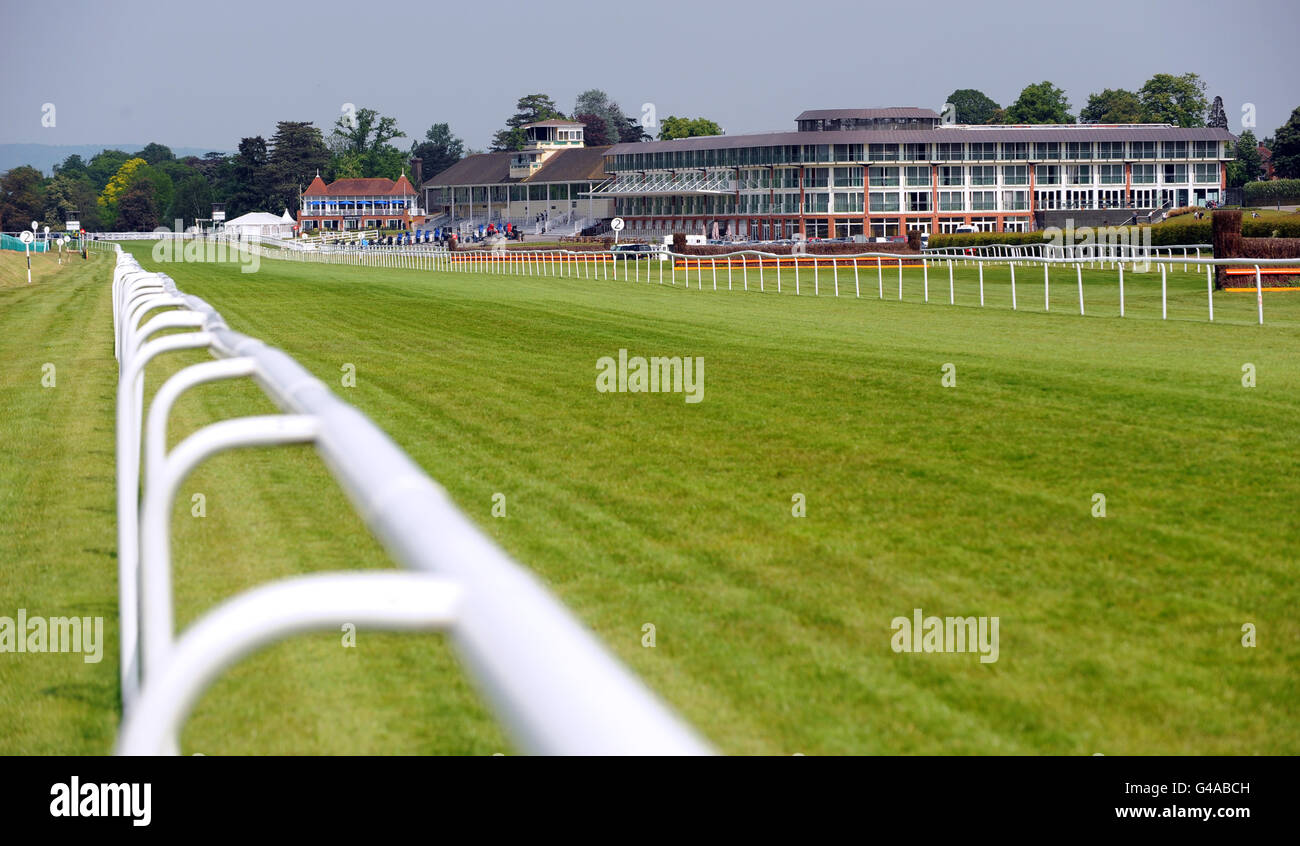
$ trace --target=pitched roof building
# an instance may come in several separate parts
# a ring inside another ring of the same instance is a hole
[[[319,228],[334,230],[393,228],[406,228],[413,223],[421,222],[423,217],[416,205],[417,192],[403,172],[396,181],[385,178],[345,178],[326,184],[318,174],[302,194],[298,216],[299,226],[304,230]]]
[[[584,147],[581,123],[561,120],[547,120],[523,126],[528,140],[524,149],[471,155],[425,181],[421,187],[425,207],[435,220],[454,220],[463,226],[514,223],[529,232],[553,231],[566,234],[610,215],[611,201],[593,197],[589,194],[608,179],[605,169],[608,146]]]

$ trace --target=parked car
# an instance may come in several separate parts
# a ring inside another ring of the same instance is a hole
[[[658,245],[646,244],[616,244],[611,249],[615,260],[656,260],[663,261],[668,259],[664,249]]]

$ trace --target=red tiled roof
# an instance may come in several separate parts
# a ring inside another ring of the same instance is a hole
[[[303,194],[305,195],[327,195],[329,192],[324,182],[318,173]]]
[[[324,191],[316,192],[336,196],[415,195],[415,191],[404,175],[397,182],[384,178],[347,178],[337,180],[324,187]],[[304,193],[311,193],[311,187]],[[315,179],[311,185],[317,184]]]
[[[416,191],[403,172],[388,193],[392,195],[404,196],[416,194]]]

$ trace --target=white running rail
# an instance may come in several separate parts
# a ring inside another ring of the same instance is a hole
[[[179,291],[169,276],[144,271],[131,255],[118,251],[112,286],[116,354],[120,365],[117,429],[119,557],[123,715],[116,750],[128,755],[178,754],[180,731],[191,708],[220,672],[241,656],[297,632],[352,623],[373,628],[446,631],[472,676],[523,751],[545,754],[711,754],[707,744],[607,651],[528,570],[511,559],[461,512],[438,485],[362,413],[342,401],[287,354],[230,329],[208,303]],[[371,530],[398,563],[411,570],[322,574],[288,579],[255,588],[220,604],[175,638],[173,630],[169,515],[179,483],[206,457],[237,446],[312,443]],[[168,451],[165,441],[169,411],[179,395],[197,384],[235,378],[252,378],[284,413],[220,421],[202,428]],[[183,368],[161,386],[144,418],[143,393],[145,366],[156,356],[179,349],[206,349],[217,359]],[[143,503],[139,501],[142,435],[144,440]],[[154,338],[164,329],[187,331]],[[156,309],[168,309],[142,323]]]

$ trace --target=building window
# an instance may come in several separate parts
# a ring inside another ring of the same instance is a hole
[[[803,160],[806,162],[830,162],[830,145],[804,145],[803,150]]]
[[[1195,165],[1195,181],[1198,183],[1212,183],[1216,184],[1220,183],[1219,166],[1217,163],[1199,163]]]
[[[996,143],[990,142],[982,142],[969,144],[969,160],[992,160],[996,159]]]
[[[1192,156],[1195,158],[1217,158],[1217,152],[1218,142],[1214,141],[1194,141],[1192,144]]]
[[[828,187],[828,174],[829,170],[826,168],[805,168],[804,188],[824,188]]]
[[[927,166],[922,166],[918,167],[906,167],[906,185],[915,187],[931,185],[931,169]]]
[[[1066,167],[1066,179],[1068,184],[1077,185],[1088,185],[1092,184],[1092,174],[1090,165],[1080,165]]]
[[[1004,165],[1002,169],[1003,171],[1003,183],[1007,185],[1027,185],[1029,181],[1028,176],[1028,166],[1024,165]]]
[[[1146,141],[1142,142],[1131,142],[1130,147],[1131,153],[1130,157],[1134,159],[1152,159],[1156,158],[1156,142],[1152,141]]]
[[[1188,170],[1186,164],[1165,164],[1163,167],[1163,181],[1165,184],[1176,183],[1186,183],[1188,180]]]
[[[864,195],[860,192],[848,192],[835,194],[835,206],[834,210],[837,212],[861,213],[864,208]]]
[[[1056,160],[1060,158],[1060,146],[1059,142],[1035,142],[1034,147],[1034,155],[1037,160]]]
[[[899,186],[899,167],[871,167],[869,170],[869,178],[871,187],[878,187]]]
[[[838,188],[855,187],[862,187],[864,183],[864,169],[861,167],[838,167],[834,169],[834,187]]]
[[[1101,184],[1124,184],[1124,166],[1116,164],[1098,166],[1100,177]]]
[[[1164,151],[1164,158],[1171,159],[1184,159],[1188,157],[1187,152],[1188,149],[1186,141],[1171,141],[1163,143]]]
[[[1020,211],[1028,209],[1028,191],[1004,191],[1002,199],[1003,201],[1003,210],[1010,211]]]
[[[1132,182],[1135,184],[1154,184],[1155,180],[1155,166],[1147,164],[1135,164],[1131,166]]]
[[[907,212],[927,212],[931,210],[931,194],[928,192],[907,192]]]
[[[1002,145],[1002,158],[1005,160],[1026,160],[1029,156],[1027,142],[1004,142]]]
[[[943,166],[939,168],[939,185],[944,186],[959,186],[964,184],[963,179],[963,168],[960,166]]]
[[[1106,160],[1124,159],[1124,146],[1123,142],[1113,141],[1103,141],[1097,143],[1097,151],[1096,158]]]
[[[1088,159],[1092,157],[1092,142],[1067,142],[1065,146],[1065,158],[1071,160]]]
[[[872,192],[869,198],[871,213],[883,212],[896,212],[900,211],[900,201],[898,192]]]
[[[828,211],[828,202],[829,198],[826,193],[805,193],[804,214],[825,213]]]
[[[904,159],[908,161],[929,161],[929,145],[924,143],[908,143],[904,145]]]
[[[897,161],[899,158],[899,145],[895,144],[879,144],[871,143],[868,148],[868,153],[869,161]]]
[[[937,145],[937,152],[936,159],[940,161],[962,161],[965,157],[965,145],[961,143],[949,142],[942,142]]]
[[[996,211],[997,207],[997,196],[995,191],[975,191],[971,193],[971,211]]]
[[[1035,180],[1037,185],[1047,185],[1060,184],[1060,168],[1056,165],[1037,165],[1035,168]]]
[[[974,166],[970,168],[970,183],[972,186],[997,185],[997,168],[994,166],[985,166]]]
[[[959,191],[941,191],[939,194],[939,211],[963,211],[963,194]]]
[[[863,144],[836,144],[834,147],[835,162],[854,162],[863,160]]]

